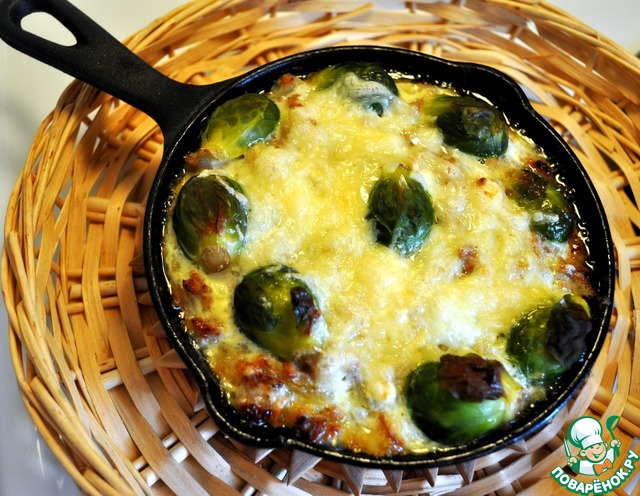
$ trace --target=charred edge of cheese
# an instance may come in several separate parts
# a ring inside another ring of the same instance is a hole
[[[303,79],[287,75],[287,81],[267,95],[279,106],[281,119],[274,136],[218,170],[241,184],[251,205],[246,243],[236,262],[219,274],[204,275],[180,253],[169,218],[164,250],[167,273],[187,323],[197,318],[207,322],[215,331],[199,334],[195,326],[188,324],[232,405],[256,423],[297,429],[314,442],[380,456],[431,451],[437,445],[415,426],[402,393],[408,374],[425,360],[436,360],[444,353],[474,353],[501,362],[529,396],[539,394],[510,363],[505,353],[505,335],[519,317],[538,302],[558,301],[564,294],[591,291],[581,274],[585,252],[542,240],[529,230],[530,215],[505,195],[504,175],[528,163],[547,160],[537,146],[520,133],[510,129],[508,150],[503,157],[481,160],[445,146],[436,128],[421,110],[428,98],[451,90],[412,81],[397,80],[400,96],[392,100],[382,117],[340,98],[332,89],[317,91]],[[276,262],[296,268],[317,296],[329,336],[320,353],[293,363],[277,360],[244,336],[234,323],[233,291],[245,273]],[[370,222],[365,220],[368,195],[377,178],[401,164],[424,184],[433,201],[437,220],[424,247],[408,259],[374,242]],[[192,292],[184,281],[202,277],[206,291]]]

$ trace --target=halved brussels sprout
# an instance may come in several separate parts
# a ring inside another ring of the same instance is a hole
[[[506,187],[506,193],[531,214],[531,229],[550,241],[561,242],[566,242],[570,237],[574,227],[574,219],[568,202],[558,187],[552,182],[528,169],[523,169],[515,172],[507,178]]]
[[[472,440],[502,425],[513,417],[521,387],[506,371],[500,362],[483,358],[471,353],[463,356],[444,354],[439,361],[426,362],[417,367],[408,377],[405,391],[407,403],[414,421],[419,428],[434,441],[450,444],[464,443]]]
[[[249,204],[240,184],[224,176],[216,174],[194,176],[187,180],[178,193],[173,215],[173,224],[178,243],[186,256],[209,273],[223,271],[240,252],[245,242],[248,218]]]
[[[389,106],[394,97],[398,96],[398,88],[393,78],[377,63],[357,62],[352,62],[331,66],[313,75],[312,79],[318,90],[326,89],[334,85],[338,85],[338,90],[343,96],[367,109],[371,110],[381,116]]]
[[[532,384],[545,384],[554,380],[576,363],[586,350],[586,337],[592,328],[590,309],[587,302],[581,297],[573,295],[565,295],[558,303],[538,307],[524,315],[512,329],[508,337],[506,349],[516,365]]]
[[[257,344],[267,349],[280,359],[289,360],[305,354],[318,351],[326,338],[324,329],[320,324],[322,313],[310,288],[299,276],[297,270],[284,265],[271,265],[254,270],[245,276],[235,290],[234,297],[235,319],[239,329]]]
[[[436,116],[436,125],[442,133],[444,143],[472,155],[482,158],[496,157],[504,154],[508,146],[508,129],[506,121],[503,115],[499,110],[483,100],[470,96],[437,95],[427,105],[426,112]]]
[[[253,144],[267,139],[275,129],[280,119],[279,109],[275,103],[262,94],[249,93],[225,102],[215,109],[207,121],[207,125],[202,135],[200,149],[197,153],[200,160],[222,161],[242,156]]]
[[[407,257],[416,253],[422,246],[428,237],[435,220],[435,215],[430,195],[422,184],[411,176],[409,171],[400,165],[393,173],[381,177],[373,187],[368,202],[368,211],[366,219],[373,221],[373,228],[376,241],[391,248],[403,256]]]

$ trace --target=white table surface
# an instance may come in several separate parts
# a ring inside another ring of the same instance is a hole
[[[0,302],[0,438],[0,496],[28,495],[49,496],[71,496],[79,494],[79,490],[57,461],[39,435],[27,413],[18,391],[8,349],[8,326],[4,302]],[[60,94],[69,83],[71,78],[10,48],[0,41],[0,167],[1,171],[0,190],[0,219],[4,219],[11,191],[23,166],[30,145],[40,123],[53,108]],[[557,5],[633,53],[640,52],[640,31],[637,27],[640,16],[640,0],[555,0]],[[179,5],[183,0],[111,0],[105,3],[94,0],[71,0],[74,4],[98,22],[118,39],[123,39]],[[34,18],[33,29],[50,30],[49,21]]]

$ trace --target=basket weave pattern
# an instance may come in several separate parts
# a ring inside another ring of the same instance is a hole
[[[534,105],[570,143],[592,179],[607,211],[616,249],[618,275],[613,319],[604,349],[586,385],[543,431],[504,450],[465,464],[426,470],[386,471],[351,467],[286,449],[259,450],[243,446],[224,436],[206,413],[194,383],[171,348],[150,305],[140,256],[145,199],[162,155],[162,137],[155,123],[142,113],[80,82],[71,83],[39,130],[8,207],[1,279],[10,321],[10,350],[25,406],[45,440],[84,493],[97,495],[152,494],[335,495],[346,494],[432,494],[483,495],[497,491],[501,494],[552,494],[564,491],[549,475],[554,466],[567,463],[562,443],[569,422],[585,413],[596,417],[621,416],[616,432],[624,453],[640,435],[640,343],[634,339],[635,297],[640,289],[637,273],[640,262],[640,215],[635,198],[640,198],[640,64],[635,58],[567,14],[542,0],[476,0],[366,3],[361,1],[205,0],[191,2],[169,13],[126,41],[127,46],[171,78],[201,84],[227,79],[261,64],[299,51],[343,44],[370,44],[403,47],[455,60],[484,63],[509,74],[525,88]]]

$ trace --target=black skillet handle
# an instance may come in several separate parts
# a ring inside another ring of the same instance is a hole
[[[150,66],[66,0],[0,0],[0,38],[18,50],[114,96],[145,112],[157,122],[167,138],[167,134],[172,134],[182,127],[197,108],[210,99],[213,93],[211,86],[197,86],[180,83],[165,76]],[[51,41],[24,30],[21,26],[22,19],[36,12],[43,12],[52,16],[74,35],[76,42],[73,46],[65,46]]]

